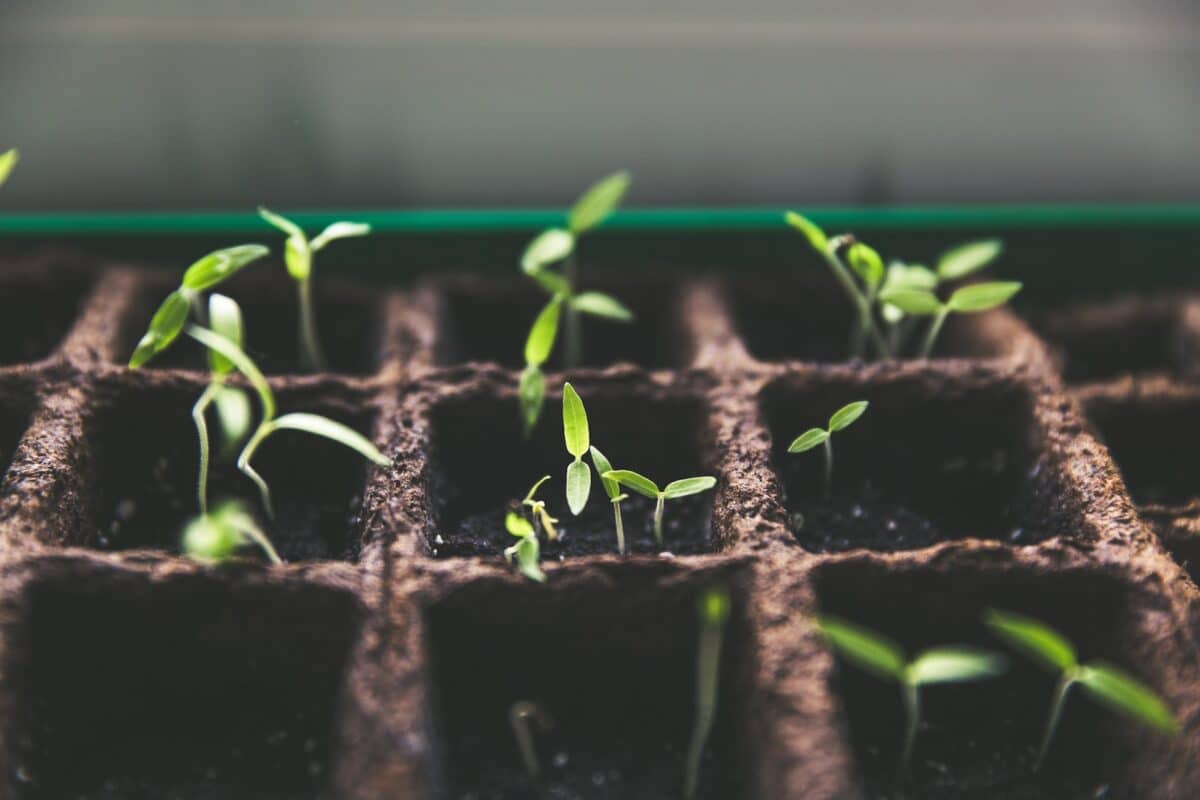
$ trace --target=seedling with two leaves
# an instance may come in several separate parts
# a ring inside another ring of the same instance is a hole
[[[996,308],[1008,302],[1023,286],[1017,282],[991,282],[966,285],[953,291],[943,302],[934,291],[918,289],[894,289],[881,294],[883,301],[899,309],[905,314],[915,317],[932,317],[921,347],[920,358],[927,358],[931,356],[938,336],[951,313],[978,313]]]
[[[788,453],[802,453],[824,445],[824,479],[823,490],[825,500],[829,500],[832,490],[833,460],[832,437],[834,433],[845,429],[859,419],[866,411],[869,405],[868,401],[855,401],[844,406],[833,413],[826,428],[811,428],[800,435],[788,447]]]
[[[0,154],[0,187],[4,184],[19,161],[19,154],[17,149],[13,148]]]
[[[242,547],[253,546],[260,548],[270,563],[277,565],[283,563],[267,536],[258,525],[253,516],[241,501],[229,500],[220,503],[214,508],[195,517],[186,525],[182,540],[182,548],[185,554],[199,561],[216,564],[230,560]]]
[[[261,206],[258,212],[263,219],[287,235],[284,254],[287,271],[297,285],[299,310],[299,326],[300,360],[303,367],[311,371],[321,371],[327,369],[327,361],[319,339],[315,315],[312,285],[313,262],[315,254],[337,239],[365,236],[371,232],[371,225],[344,221],[332,223],[314,238],[310,240],[296,223]]]
[[[625,468],[602,473],[601,477],[614,482],[650,499],[655,500],[654,523],[654,532],[657,545],[663,546],[664,505],[666,500],[674,500],[705,492],[715,487],[717,478],[710,476],[700,476],[681,479],[670,482],[660,489],[653,481],[637,472]]]
[[[504,556],[511,563],[515,560],[521,572],[532,580],[544,582],[546,577],[540,568],[540,545],[537,534],[537,526],[541,527],[549,541],[555,541],[560,537],[556,526],[559,521],[548,512],[545,501],[536,499],[537,490],[552,477],[547,474],[537,481],[529,490],[521,502],[521,507],[529,510],[530,518],[523,517],[517,510],[509,510],[506,514],[505,522],[506,530],[519,540],[514,545],[504,550]]]
[[[535,320],[525,344],[525,367],[520,377],[519,390],[522,423],[527,436],[536,426],[545,397],[545,380],[542,367],[553,350],[561,320],[564,328],[564,366],[575,368],[583,361],[582,322],[581,315],[589,315],[625,323],[632,321],[634,315],[614,297],[598,291],[580,291],[576,251],[580,237],[599,226],[619,205],[627,191],[631,180],[629,173],[622,171],[608,176],[590,187],[569,210],[567,228],[552,228],[542,232],[529,243],[521,258],[521,270],[549,295],[549,300]],[[552,268],[559,262],[566,264],[560,273]]]

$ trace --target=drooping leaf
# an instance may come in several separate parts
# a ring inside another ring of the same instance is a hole
[[[550,475],[545,475],[534,483],[523,500],[523,504],[528,504],[532,502],[541,486],[552,478]]]
[[[903,679],[905,667],[905,656],[900,647],[889,639],[838,617],[823,614],[817,620],[817,626],[834,650],[853,663],[883,679],[898,681]]]
[[[621,469],[623,470],[613,470],[602,474],[603,478],[611,479],[641,495],[653,499],[657,499],[659,495],[658,487],[653,481],[634,471]]]
[[[1003,655],[966,647],[940,647],[922,652],[907,666],[907,677],[913,684],[920,685],[939,683],[973,681],[995,676],[1006,670],[1007,662]]]
[[[214,293],[209,298],[209,325],[211,330],[229,340],[239,347],[243,347],[243,321],[240,307],[233,299],[221,294]],[[228,375],[234,368],[234,364],[216,351],[208,350],[210,369],[215,375]]]
[[[719,626],[724,624],[730,615],[731,607],[730,593],[727,587],[723,585],[716,585],[708,588],[701,593],[697,600],[698,615],[702,623],[709,626]]]
[[[941,310],[942,305],[936,296],[930,291],[908,289],[899,289],[895,290],[886,290],[880,293],[880,301],[895,306],[905,313],[915,316],[926,316],[936,314]]]
[[[505,520],[505,525],[507,532],[516,537],[527,537],[536,535],[535,530],[531,522],[525,517],[518,513],[512,511],[508,511]]]
[[[981,312],[997,307],[1005,303],[1023,288],[1020,282],[994,282],[987,283],[975,284],[963,287],[955,291],[948,300],[948,304],[952,311],[962,313]]]
[[[312,271],[312,251],[309,243],[302,235],[289,237],[285,242],[284,255],[285,266],[290,276],[297,281],[304,281],[310,278]]]
[[[1018,650],[1056,672],[1065,672],[1077,666],[1077,655],[1071,643],[1048,625],[1029,617],[999,610],[989,609],[984,617],[986,623],[1000,638]]]
[[[715,477],[707,476],[701,476],[682,479],[670,482],[663,488],[662,493],[667,499],[676,499],[704,492],[713,488],[717,481]]]
[[[526,340],[524,355],[526,364],[539,367],[546,361],[552,351],[557,334],[563,296],[559,295],[551,299],[537,316]]]
[[[365,437],[351,428],[339,422],[315,414],[298,412],[284,415],[273,420],[270,424],[273,430],[293,430],[307,433],[331,440],[350,448],[374,463],[381,466],[391,465],[391,461],[386,457]]]
[[[1136,679],[1114,666],[1101,662],[1090,662],[1079,670],[1076,680],[1094,697],[1115,710],[1135,718],[1163,732],[1174,735],[1178,730],[1178,724],[1170,710],[1154,691]]]
[[[578,235],[597,227],[620,205],[631,183],[631,174],[624,170],[609,175],[595,183],[579,198],[571,209],[568,216],[568,226],[571,232]]]
[[[19,161],[19,153],[17,149],[13,148],[0,154],[0,187],[4,184]]]
[[[571,384],[567,381],[563,388],[563,415],[564,437],[567,451],[577,459],[582,458],[588,451],[590,444],[588,422],[583,402]]]
[[[591,480],[591,471],[586,463],[576,460],[568,465],[566,477],[566,497],[570,511],[574,515],[578,516],[584,509],[590,494]]]
[[[829,434],[827,430],[819,428],[811,428],[800,435],[788,446],[788,453],[800,453],[805,452],[825,443],[829,438]]]
[[[208,254],[191,265],[185,272],[181,284],[183,288],[194,292],[203,291],[214,287],[255,261],[269,254],[268,248],[255,244],[247,244],[221,249]]]
[[[197,516],[188,522],[183,532],[182,547],[184,553],[195,560],[207,563],[222,563],[233,556],[240,543],[238,534],[220,515],[215,512]]]
[[[547,578],[540,568],[540,544],[536,536],[528,536],[521,539],[516,546],[516,557],[520,571],[529,579],[543,584]]]
[[[530,435],[535,428],[543,406],[545,397],[545,376],[537,366],[528,364],[521,374],[518,389],[518,394],[521,418],[524,432],[526,436]]]
[[[957,280],[972,274],[982,269],[998,257],[1002,251],[1004,245],[998,240],[982,240],[959,245],[940,255],[937,266],[937,275],[943,281]]]
[[[242,441],[249,435],[252,423],[252,413],[250,399],[242,389],[230,386],[222,386],[213,397],[213,405],[216,411],[222,439],[222,453],[231,454]]]
[[[837,410],[830,418],[828,428],[829,432],[836,432],[844,429],[848,427],[860,418],[865,412],[869,405],[868,401],[856,401],[848,404]]]
[[[616,499],[620,494],[620,486],[618,482],[603,477],[605,473],[612,471],[612,465],[605,456],[593,445],[590,449],[593,465],[598,475],[600,475],[603,488],[610,500]]]
[[[295,223],[283,216],[271,211],[264,206],[259,206],[258,211],[259,215],[270,224],[290,237],[306,238],[301,228]]]
[[[549,265],[558,262],[570,255],[574,247],[574,236],[568,231],[561,229],[553,228],[542,232],[528,244],[521,258],[522,270],[529,275],[534,275]]]
[[[599,292],[590,291],[578,294],[571,298],[570,305],[576,310],[587,314],[621,322],[629,322],[633,320],[634,316],[632,312],[613,297]]]
[[[145,334],[139,341],[129,361],[129,368],[140,368],[152,358],[165,350],[173,343],[185,326],[190,308],[189,298],[181,291],[177,290],[170,293],[156,311]]]
[[[271,563],[277,565],[283,563],[267,535],[261,528],[253,516],[240,501],[233,500],[222,503],[216,511],[224,523],[236,531],[243,541],[256,545],[265,553]]]
[[[319,251],[333,241],[340,239],[367,236],[372,230],[370,224],[341,221],[330,224],[316,237],[311,241],[310,246],[313,252]]]
[[[882,259],[874,249],[862,242],[856,242],[848,248],[847,258],[850,266],[868,287],[877,287],[884,279],[884,267]]]
[[[807,239],[814,250],[823,253],[828,247],[828,237],[817,225],[805,217],[793,211],[786,211],[785,220],[788,225],[801,232]]]
[[[275,414],[275,400],[274,395],[266,379],[258,368],[242,349],[224,337],[216,334],[210,330],[196,325],[189,325],[186,329],[187,334],[208,348],[216,350],[230,361],[247,379],[255,390],[262,406],[263,421],[271,420]]]

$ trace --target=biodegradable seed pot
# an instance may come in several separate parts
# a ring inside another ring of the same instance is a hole
[[[190,409],[213,380],[204,348],[186,340],[136,371],[125,364],[178,275],[60,250],[12,254],[0,270],[1,324],[17,326],[0,351],[0,729],[6,796],[17,798],[405,798],[585,800],[860,798],[1190,798],[1200,795],[1200,593],[1188,572],[1200,564],[1200,472],[1196,467],[1195,301],[1182,294],[1130,297],[1034,313],[1032,327],[1007,308],[946,315],[929,359],[846,359],[850,343],[870,349],[872,336],[829,271],[775,269],[710,275],[639,268],[619,276],[588,269],[586,241],[577,289],[609,294],[634,316],[623,324],[581,315],[582,354],[569,370],[563,353],[537,354],[546,385],[538,421],[526,432],[520,403],[526,338],[547,297],[524,275],[432,274],[401,290],[325,277],[317,265],[307,307],[297,307],[297,285],[275,255],[221,284],[245,314],[244,353],[261,369],[280,409],[321,415],[364,436],[383,457],[374,462],[335,441],[284,430],[264,444],[253,465],[272,490],[274,518],[214,432],[207,487],[211,502],[241,500],[284,561],[276,566],[250,547],[215,565],[183,556],[180,535],[197,512],[197,440]],[[1074,644],[1080,664],[1111,663],[1154,691],[1180,727],[1173,738],[1074,692],[1039,766],[1039,747],[1057,676],[1014,654],[987,660],[987,681],[925,682],[906,760],[906,703],[897,687],[832,651],[816,620],[845,619],[888,638],[907,658],[948,644],[994,655],[1007,652],[984,618],[994,609],[1041,620]],[[715,478],[666,503],[659,540],[653,499],[602,477],[633,472],[664,488],[677,479]],[[787,452],[813,426],[833,431],[831,481],[821,451]],[[863,245],[845,263],[883,290],[885,264]],[[565,383],[586,408],[587,435],[564,433]],[[590,493],[569,509],[567,464],[589,469]],[[991,245],[949,257],[948,275],[999,251]],[[829,415],[858,400],[853,424],[833,425]],[[298,348],[297,331],[318,330],[320,350]],[[722,597],[716,618],[696,614],[700,598]],[[924,321],[894,333],[917,346]],[[889,294],[915,312],[943,307]],[[229,386],[252,388],[232,371]]]

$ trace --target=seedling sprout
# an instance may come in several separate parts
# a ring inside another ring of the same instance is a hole
[[[520,377],[518,394],[524,435],[528,437],[536,426],[545,399],[545,378],[542,367],[552,351],[560,320],[563,296],[556,294],[548,302],[536,319],[528,335],[524,353],[526,365]]]
[[[521,572],[529,579],[538,582],[545,582],[546,576],[540,568],[540,546],[533,523],[515,511],[507,511],[505,520],[506,530],[519,541],[504,550],[504,557],[511,563],[515,560]]]
[[[553,727],[553,719],[535,703],[527,700],[518,700],[511,705],[509,711],[509,721],[518,745],[520,756],[531,779],[536,780],[540,777],[540,765],[531,728],[530,721],[534,721],[543,732]]]
[[[832,434],[848,427],[864,414],[869,405],[867,401],[856,401],[843,406],[831,415],[827,428],[811,428],[796,438],[788,448],[788,453],[803,453],[820,445],[824,445],[824,479],[823,490],[826,501],[830,498],[832,490],[833,457]]]
[[[583,456],[589,452],[590,442],[588,422],[583,401],[568,381],[563,388],[563,415],[564,437],[567,451],[574,459],[568,466],[566,476],[566,499],[571,513],[577,516],[583,511],[590,495],[591,479],[591,471],[582,460]]]
[[[327,362],[318,336],[312,292],[313,257],[333,240],[365,236],[371,232],[371,225],[343,221],[330,224],[317,236],[309,241],[300,227],[290,220],[261,206],[258,212],[262,218],[288,236],[285,245],[285,264],[289,274],[297,282],[299,310],[299,333],[301,364],[310,371],[321,371],[327,369]]]
[[[663,528],[664,504],[667,499],[678,499],[710,490],[716,485],[716,478],[709,476],[691,477],[670,482],[661,489],[650,479],[632,470],[622,469],[604,472],[601,477],[611,480],[636,492],[641,495],[656,501],[654,516],[654,531],[657,544],[661,547],[663,543]]]
[[[945,322],[951,313],[976,313],[990,310],[1006,303],[1023,287],[1020,282],[992,282],[967,285],[955,290],[944,303],[933,291],[917,289],[898,289],[889,291],[880,296],[883,301],[898,308],[906,314],[914,316],[932,316],[921,350],[921,357],[926,359],[931,356],[935,342]]]
[[[1169,735],[1175,735],[1179,729],[1173,714],[1151,689],[1123,671],[1102,661],[1079,663],[1075,648],[1063,635],[1039,620],[1008,612],[989,609],[984,620],[994,633],[1015,649],[1059,676],[1039,748],[1035,771],[1042,765],[1059,722],[1070,689],[1077,684],[1084,688],[1093,698],[1117,712],[1128,716]]]
[[[996,676],[1006,669],[1006,660],[1001,655],[963,646],[945,646],[924,650],[909,661],[900,646],[885,637],[834,616],[824,615],[817,619],[818,626],[832,648],[850,662],[880,679],[897,683],[900,687],[907,720],[901,758],[902,765],[906,766],[910,761],[920,720],[920,687],[932,684],[972,682]]]
[[[0,187],[4,184],[19,161],[19,153],[17,149],[13,148],[0,154]]]
[[[232,500],[220,503],[210,512],[202,513],[190,521],[185,528],[182,540],[183,551],[192,558],[205,563],[216,564],[229,560],[241,547],[253,545],[260,548],[272,564],[279,565],[282,561],[266,535],[257,524],[253,517],[240,501]]]
[[[684,800],[692,800],[698,790],[703,750],[713,725],[717,704],[721,652],[725,628],[730,612],[730,599],[728,589],[723,586],[713,586],[703,592],[698,599],[699,636],[697,654],[696,701],[696,716],[687,752],[684,785]]]
[[[551,516],[547,510],[545,501],[535,499],[538,489],[552,477],[547,474],[537,481],[530,489],[522,502],[522,506],[529,508],[533,519],[540,523],[549,541],[554,541],[558,539],[559,535],[555,526],[560,520]]]
[[[592,457],[593,466],[601,477],[601,483],[613,507],[618,547],[618,553],[623,556],[626,552],[626,548],[623,521],[620,505],[629,496],[621,491],[619,483],[611,479],[603,477],[606,473],[612,471],[611,462],[593,445],[590,449]]]

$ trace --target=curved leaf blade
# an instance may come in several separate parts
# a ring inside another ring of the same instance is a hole
[[[597,473],[601,478],[602,487],[610,500],[614,500],[620,496],[620,484],[616,481],[603,477],[605,473],[612,471],[612,466],[608,459],[593,444],[590,448],[593,465]]]
[[[799,436],[788,446],[788,453],[800,453],[805,452],[825,443],[829,438],[829,432],[820,428],[811,428]]]
[[[1077,654],[1072,644],[1058,632],[1041,621],[1011,612],[989,609],[984,616],[985,622],[997,636],[1016,649],[1054,671],[1065,672],[1077,666]]]
[[[806,217],[793,211],[787,211],[784,216],[787,224],[804,235],[814,250],[824,253],[828,246],[828,238],[822,229]]]
[[[521,374],[518,387],[518,397],[520,414],[525,435],[529,436],[536,427],[545,400],[545,376],[537,366],[528,364]]]
[[[870,287],[878,287],[883,280],[885,271],[883,261],[878,252],[868,245],[861,242],[856,242],[848,248],[847,258],[850,266],[865,284]]]
[[[716,486],[717,478],[710,476],[699,476],[672,481],[663,488],[662,495],[668,499],[675,499],[697,494],[710,490]]]
[[[616,299],[606,294],[600,292],[588,291],[576,295],[569,301],[572,308],[583,313],[620,322],[631,322],[634,318],[633,313]]]
[[[240,307],[233,299],[223,295],[214,293],[209,298],[209,324],[212,331],[226,338],[239,347],[243,347],[243,320]],[[208,350],[210,369],[215,375],[226,375],[233,371],[234,367],[233,363],[216,351]]]
[[[966,277],[984,268],[998,257],[1004,248],[1001,241],[993,239],[970,242],[956,246],[941,255],[936,266],[937,275],[943,281],[952,281]]]
[[[869,405],[868,401],[856,401],[848,404],[837,410],[830,418],[828,428],[829,433],[836,432],[844,429],[848,427],[860,418],[866,411]]]
[[[621,203],[631,184],[631,174],[627,171],[623,170],[607,176],[592,185],[576,202],[570,210],[568,216],[568,227],[572,233],[579,235],[600,225]]]
[[[937,314],[943,306],[936,296],[930,291],[911,289],[884,290],[880,295],[880,301],[895,306],[905,313],[914,316],[928,316]]]
[[[566,497],[571,514],[578,516],[583,511],[590,496],[591,478],[591,471],[588,465],[582,461],[576,460],[568,465],[566,477]]]
[[[505,520],[505,525],[507,532],[516,537],[522,538],[536,535],[533,524],[525,517],[513,511],[508,511]]]
[[[251,402],[246,393],[240,388],[223,385],[213,398],[213,403],[217,416],[222,438],[222,453],[231,454],[236,448],[250,433],[252,422]]]
[[[259,216],[271,225],[284,233],[289,237],[293,237],[306,238],[304,232],[298,225],[282,215],[273,212],[266,207],[259,205],[258,210]]]
[[[1114,666],[1103,662],[1091,662],[1081,668],[1076,679],[1092,696],[1114,710],[1139,720],[1163,732],[1174,735],[1178,730],[1178,724],[1172,712],[1155,692],[1146,685]]]
[[[567,381],[563,388],[563,416],[564,438],[567,451],[577,459],[581,458],[588,452],[590,444],[588,421],[582,400],[571,384]]]
[[[386,457],[365,437],[348,426],[336,421],[316,414],[297,412],[278,417],[269,424],[276,430],[291,430],[303,432],[329,439],[357,452],[377,465],[389,466],[392,462]]]
[[[17,149],[13,148],[0,154],[0,186],[2,186],[7,180],[19,161],[19,153]]]
[[[146,332],[137,344],[128,364],[130,368],[139,368],[155,356],[167,349],[184,329],[190,308],[190,303],[187,297],[182,291],[177,290],[170,293],[156,311]]]
[[[643,496],[652,499],[657,499],[660,493],[658,488],[654,482],[635,471],[621,469],[623,470],[613,470],[602,474],[602,477],[615,481],[619,484],[626,487]]]
[[[975,284],[963,287],[954,292],[947,303],[951,310],[960,313],[969,313],[980,312],[992,309],[1004,304],[1020,291],[1022,284],[1018,282],[994,282]]]
[[[554,297],[539,313],[531,328],[526,341],[524,353],[526,364],[531,366],[540,367],[547,359],[552,351],[558,331],[562,299],[561,295]]]
[[[191,265],[185,272],[181,283],[182,288],[193,291],[204,291],[219,284],[250,264],[268,255],[268,248],[255,244],[248,244],[221,249],[208,254]]]
[[[217,334],[208,329],[195,325],[189,325],[186,329],[187,334],[210,349],[216,350],[231,362],[245,376],[257,393],[262,405],[264,422],[272,420],[275,413],[275,399],[268,382],[253,361],[237,346],[224,337]]]
[[[1007,668],[1007,660],[999,654],[967,647],[942,647],[924,651],[916,657],[906,670],[907,679],[917,685],[940,683],[977,681],[1001,674]]]
[[[834,616],[823,615],[817,618],[817,626],[831,647],[849,661],[880,678],[899,682],[903,679],[905,667],[905,656],[900,647],[889,639],[848,621]]]
[[[574,248],[574,236],[568,231],[556,228],[551,228],[536,236],[527,246],[521,257],[521,268],[528,275],[534,275],[549,265],[558,262],[570,255]]]
[[[546,579],[544,572],[540,569],[540,544],[536,536],[528,536],[521,539],[516,546],[516,556],[519,568],[523,575],[536,582],[544,583]]]
[[[319,251],[333,241],[341,239],[360,237],[368,235],[373,231],[370,224],[344,221],[339,221],[329,225],[316,237],[311,241],[310,246],[313,252]]]

